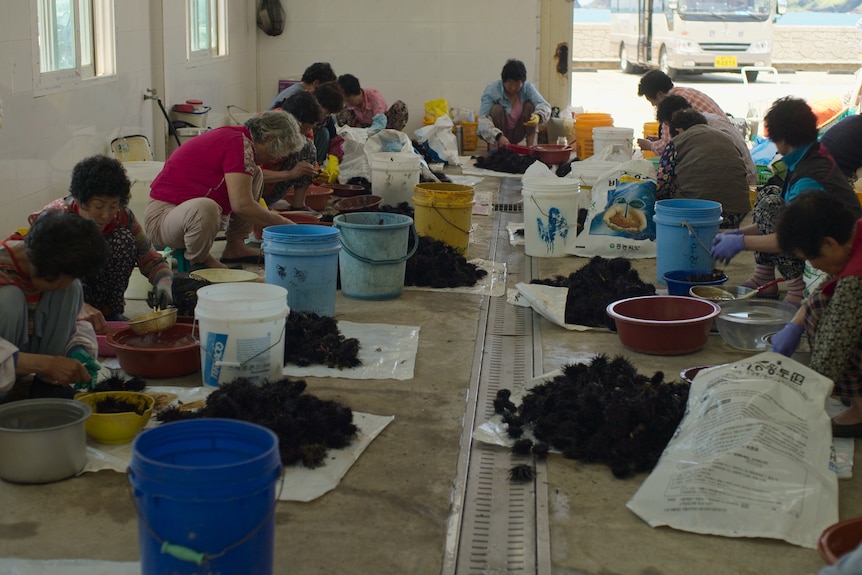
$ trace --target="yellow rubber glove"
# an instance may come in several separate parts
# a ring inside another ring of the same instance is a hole
[[[327,177],[327,183],[336,183],[340,174],[339,165],[339,161],[337,157],[330,154],[327,161],[326,168],[322,171]]]
[[[540,120],[540,116],[539,115],[534,113],[527,122],[524,123],[525,126],[537,126]]]

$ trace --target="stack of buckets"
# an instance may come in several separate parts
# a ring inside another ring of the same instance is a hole
[[[415,185],[413,197],[415,224],[418,235],[425,236],[444,242],[453,248],[458,254],[463,254],[467,251],[472,221],[472,211],[474,203],[474,190],[472,186],[448,183],[423,183]]]
[[[579,184],[575,178],[560,178],[552,176],[540,178],[523,179],[522,188],[524,219],[525,255],[536,257],[563,257],[567,255],[566,248],[568,241],[574,242],[577,232]]]
[[[583,113],[575,115],[575,125],[576,147],[577,157],[581,160],[588,158],[594,154],[593,129],[597,127],[606,127],[613,126],[613,119],[611,115],[606,113]]]
[[[382,198],[382,204],[395,206],[404,201],[412,206],[412,197],[414,186],[419,183],[420,169],[420,155],[410,152],[381,152],[370,154],[371,182],[373,193]]]
[[[606,126],[593,128],[592,137],[594,154],[598,154],[603,151],[606,147],[613,146],[621,148],[626,159],[631,159],[633,152],[633,143],[634,131],[632,128]]]
[[[720,203],[708,200],[686,199],[671,199],[656,202],[654,220],[656,224],[656,260],[658,281],[662,284],[666,283],[663,277],[666,272],[680,270],[712,270],[714,265],[710,252],[713,238],[718,232],[722,220],[721,213],[722,207]]]

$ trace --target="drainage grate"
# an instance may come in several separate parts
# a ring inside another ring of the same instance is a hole
[[[502,203],[492,204],[493,209],[499,212],[516,213],[523,212],[523,202],[518,202],[514,203]]]
[[[533,377],[533,365],[541,365],[541,346],[536,344],[534,335],[539,333],[532,309],[509,305],[503,297],[485,298],[479,330],[483,340],[475,355],[453,499],[453,507],[442,571],[443,575],[484,575],[500,573],[530,575],[550,574],[550,554],[545,463],[536,461],[536,478],[531,482],[511,482],[508,472],[514,465],[533,462],[531,457],[514,455],[508,450],[472,441],[472,431],[493,415],[493,402],[498,390]],[[490,256],[496,261],[519,261],[507,239],[506,224],[510,218],[497,205],[522,206],[522,203],[496,204],[495,234]],[[520,254],[525,275],[534,275],[530,259]],[[504,180],[500,194],[519,190]]]

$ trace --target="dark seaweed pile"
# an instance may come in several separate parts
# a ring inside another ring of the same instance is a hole
[[[337,369],[352,368],[362,364],[358,356],[360,344],[356,338],[345,338],[338,329],[336,319],[312,313],[308,314],[291,311],[286,321],[284,349],[284,362],[302,366],[321,364]]]
[[[146,409],[144,402],[136,402],[109,396],[100,400],[95,403],[95,413],[107,414],[124,413],[133,412],[142,416]]]
[[[612,302],[627,298],[655,294],[655,286],[642,281],[627,258],[606,259],[596,255],[582,268],[568,277],[557,276],[548,280],[533,280],[532,283],[568,288],[564,318],[566,323],[571,324],[598,327],[607,327],[615,331],[614,321],[607,316],[606,307]]]
[[[508,149],[502,148],[485,156],[481,156],[476,159],[476,167],[500,172],[515,173],[524,173],[528,167],[538,160],[533,157],[516,153]]]
[[[718,269],[714,269],[707,273],[702,273],[698,274],[694,273],[688,276],[684,277],[682,281],[692,283],[717,281],[726,277],[723,271]]]
[[[401,202],[396,205],[390,205],[388,204],[379,206],[379,211],[388,213],[392,213],[404,215],[413,218],[414,216],[414,208],[410,206],[407,202]]]
[[[204,286],[211,285],[211,282],[205,280],[186,277],[176,274],[172,283],[172,290],[173,304],[178,310],[177,312],[178,316],[193,316],[196,305],[198,300],[197,295],[197,290]]]
[[[419,236],[419,245],[414,255],[406,261],[405,285],[438,288],[450,288],[475,285],[479,280],[487,275],[487,271],[479,268],[474,264],[470,263],[450,246],[444,242],[425,236]]]
[[[132,377],[125,379],[120,376],[118,372],[112,372],[111,376],[97,384],[92,390],[93,392],[114,391],[142,391],[146,386],[146,381],[139,377]]]
[[[270,429],[278,435],[280,456],[283,464],[288,465],[301,461],[304,466],[314,468],[323,464],[328,449],[338,449],[348,446],[359,430],[354,423],[351,409],[335,401],[322,400],[313,395],[305,393],[306,381],[285,379],[259,385],[242,378],[218,387],[208,396],[205,406],[196,411],[182,410],[175,407],[163,411],[156,418],[163,422],[206,417],[234,419],[258,424]]]
[[[372,185],[370,181],[366,178],[359,176],[351,178],[345,183],[351,185],[359,185],[365,187],[365,194],[373,194]]]
[[[568,458],[590,463],[604,463],[610,467],[615,477],[622,478],[653,469],[684,415],[690,386],[679,382],[665,382],[663,372],[656,372],[651,378],[638,374],[634,366],[621,355],[612,359],[605,355],[599,355],[590,364],[572,364],[564,366],[564,373],[531,389],[517,408],[495,400],[495,410],[503,415],[512,436],[520,436],[521,430],[511,433],[513,427],[523,426],[531,429],[537,440],[545,442]]]

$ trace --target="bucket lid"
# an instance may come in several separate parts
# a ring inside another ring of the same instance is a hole
[[[279,285],[259,283],[224,283],[201,287],[197,292],[198,301],[195,310],[196,317],[202,312],[220,318],[234,318],[251,314],[264,315],[280,314],[289,311],[287,304],[287,289]]]
[[[309,242],[323,241],[327,242],[337,240],[340,234],[338,230],[328,226],[324,226],[313,224],[286,224],[282,225],[269,226],[263,229],[262,236],[264,240],[285,241],[311,241]]]

